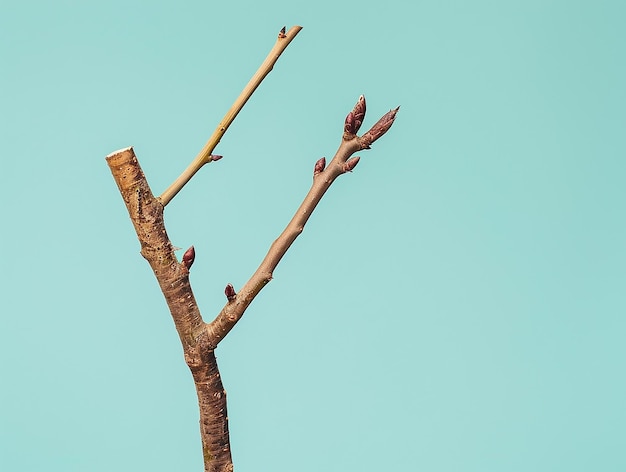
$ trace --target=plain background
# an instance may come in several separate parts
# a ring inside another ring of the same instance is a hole
[[[334,155],[345,116],[361,93],[369,100],[365,129],[392,107],[402,105],[395,126],[369,151],[362,152],[360,165],[333,186],[263,292],[217,352],[228,397],[233,454],[237,471],[604,471],[626,471],[626,383],[624,376],[626,321],[626,131],[626,4],[621,1],[386,1],[121,2],[5,2],[0,9],[0,134],[2,215],[0,365],[0,469],[4,471],[202,471],[195,393],[167,308],[145,261],[104,156],[132,144],[155,193],[160,194],[193,158],[266,55],[282,26],[305,26],[215,150],[225,158],[203,169],[166,209],[166,224],[174,246],[197,248],[191,281],[205,318],[210,321],[224,303],[223,287],[230,281],[237,289],[248,279],[309,188],[314,161]]]

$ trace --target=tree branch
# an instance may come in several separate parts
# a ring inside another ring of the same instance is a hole
[[[216,159],[211,154],[232,122],[256,89],[273,68],[279,57],[303,27],[294,25],[287,33],[284,27],[279,33],[276,43],[262,64],[230,108],[205,145],[199,153],[187,168],[163,193],[159,198],[163,206],[166,206],[199,169],[204,165]]]
[[[165,228],[163,217],[164,207],[197,170],[193,170],[165,193],[166,197],[156,198],[152,192],[132,148],[123,149],[110,154],[106,159],[127,209],[141,246],[141,253],[153,270],[171,313],[182,345],[185,359],[192,373],[199,401],[201,438],[206,472],[232,472],[233,468],[230,447],[226,401],[226,393],[223,387],[214,351],[218,344],[232,328],[261,289],[271,280],[273,272],[284,255],[301,232],[322,197],[338,176],[353,170],[359,161],[358,157],[350,158],[358,150],[367,149],[392,126],[398,108],[386,114],[366,133],[359,138],[356,134],[365,115],[365,99],[361,96],[354,109],[346,118],[342,142],[327,168],[324,157],[315,163],[312,187],[289,224],[271,246],[260,266],[238,294],[229,283],[224,291],[228,302],[212,323],[208,324],[203,321],[189,281],[189,271],[196,258],[195,248],[191,247],[182,255],[182,262],[178,262]],[[287,33],[281,31],[277,45],[231,109],[196,160],[203,163],[220,158],[210,153],[245,102],[271,68],[288,43],[301,28],[295,26]]]
[[[204,323],[189,282],[189,269],[195,257],[195,251],[190,248],[183,257],[183,263],[178,262],[165,228],[163,217],[163,205],[154,197],[132,148],[126,148],[108,155],[106,159],[125,203],[141,245],[141,253],[153,270],[171,313],[182,345],[185,359],[192,373],[199,401],[201,433],[206,471],[224,472],[232,470],[226,403],[226,393],[222,385],[214,352],[209,344]]]
[[[370,149],[370,145],[388,131],[393,123],[399,107],[387,113],[366,133],[360,138],[356,134],[365,115],[365,98],[361,95],[354,109],[346,118],[342,142],[328,167],[324,168],[325,159],[318,160],[314,167],[313,184],[297,211],[280,236],[274,241],[265,257],[253,275],[236,295],[233,291],[226,304],[216,318],[207,327],[209,342],[215,348],[241,318],[247,308],[258,294],[272,279],[274,270],[291,245],[302,232],[304,227],[320,200],[338,176],[351,171],[359,161],[359,157],[350,158],[355,151],[366,149]]]

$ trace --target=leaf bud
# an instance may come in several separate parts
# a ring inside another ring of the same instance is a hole
[[[321,157],[315,164],[314,169],[314,175],[316,175],[324,171],[324,170],[326,166],[326,161],[325,157]]]
[[[352,112],[354,121],[354,134],[356,134],[360,128],[363,122],[365,117],[366,107],[365,96],[361,95],[358,100]]]
[[[346,172],[350,172],[355,168],[358,163],[360,159],[359,155],[354,157],[346,161],[343,165],[343,171]]]
[[[390,129],[394,122],[397,113],[399,109],[399,106],[395,109],[391,110],[384,115],[373,125],[371,129],[361,136],[360,141],[360,149],[370,149],[370,145],[386,133]]]
[[[194,246],[191,246],[184,254],[182,260],[183,265],[189,270],[193,263],[194,263],[195,257],[195,251]]]
[[[354,116],[352,112],[349,112],[345,119],[344,126],[344,139],[351,139],[355,134],[355,127]]]
[[[228,300],[228,301],[232,301],[235,298],[236,294],[235,290],[232,284],[231,285],[230,283],[226,285],[225,290],[225,294]]]

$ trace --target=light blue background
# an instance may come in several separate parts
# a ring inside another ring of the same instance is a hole
[[[494,471],[626,471],[626,383],[624,376],[626,321],[626,163],[626,3],[619,1],[490,1],[126,2],[5,2],[0,9],[0,134],[2,219],[0,365],[0,471],[202,471],[195,392],[167,309],[139,245],[103,156],[132,144],[155,193],[161,193],[194,157],[269,50],[280,26],[305,26],[215,150],[226,158],[203,169],[166,209],[166,222],[173,244],[198,250],[191,281],[205,318],[211,320],[224,303],[223,287],[230,281],[238,288],[248,279],[309,188],[314,161],[334,155],[345,116],[362,92],[369,100],[365,129],[391,107],[402,106],[392,131],[364,153],[355,172],[337,180],[261,295],[217,352],[228,396],[232,444],[236,471]]]

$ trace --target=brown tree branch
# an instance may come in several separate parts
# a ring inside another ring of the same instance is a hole
[[[206,472],[232,472],[233,468],[229,439],[226,394],[222,384],[214,351],[217,345],[241,317],[254,298],[271,279],[274,270],[291,245],[302,231],[311,214],[327,190],[339,175],[352,171],[358,162],[358,157],[350,158],[356,150],[366,149],[392,126],[398,108],[386,114],[362,137],[355,135],[365,115],[365,99],[360,97],[355,108],[346,119],[342,141],[334,157],[326,168],[324,157],[315,163],[312,186],[296,213],[283,232],[274,242],[257,270],[237,295],[229,283],[224,291],[228,302],[212,323],[208,324],[203,321],[189,282],[189,271],[197,256],[192,245],[184,254],[179,263],[166,231],[163,218],[164,206],[182,187],[183,183],[169,194],[169,199],[156,198],[152,192],[132,148],[123,149],[110,154],[106,159],[126,206],[141,246],[141,253],[153,270],[171,313],[182,345],[185,359],[192,373],[199,401],[201,438]],[[245,98],[236,111],[226,117],[214,144],[207,143],[202,153],[203,159],[217,160],[220,156],[212,156],[210,152],[246,100]],[[248,97],[268,72],[286,45],[283,42],[281,51],[270,55],[266,61],[271,66],[260,69],[266,72],[251,82]],[[301,27],[294,27],[287,33],[281,31],[278,41],[293,38]]]
[[[294,25],[289,31],[285,32],[285,27],[280,31],[276,43],[262,64],[230,108],[205,145],[199,153],[187,168],[163,193],[159,198],[163,206],[166,206],[199,169],[204,165],[216,159],[211,154],[232,122],[248,100],[263,80],[273,68],[279,57],[303,27]]]
[[[162,204],[153,194],[132,148],[126,148],[108,155],[106,159],[126,206],[141,245],[141,253],[148,262],[153,270],[171,313],[182,345],[185,359],[193,375],[199,402],[201,435],[206,471],[224,472],[232,470],[226,403],[226,393],[222,385],[215,356],[209,344],[206,329],[189,282],[189,269],[195,257],[195,251],[190,248],[183,257],[183,263],[178,262],[164,225]]]
[[[365,98],[361,95],[354,109],[346,118],[343,139],[335,155],[328,166],[324,169],[325,158],[318,160],[314,167],[313,183],[308,193],[293,217],[279,237],[274,241],[264,259],[253,275],[237,294],[229,297],[227,303],[215,319],[207,325],[209,344],[215,348],[241,318],[247,308],[262,289],[266,285],[272,280],[274,270],[291,245],[302,232],[304,227],[320,200],[338,176],[351,171],[359,161],[359,157],[349,158],[358,150],[369,149],[371,144],[387,132],[393,123],[399,107],[387,113],[366,133],[361,138],[355,134],[365,116]]]

